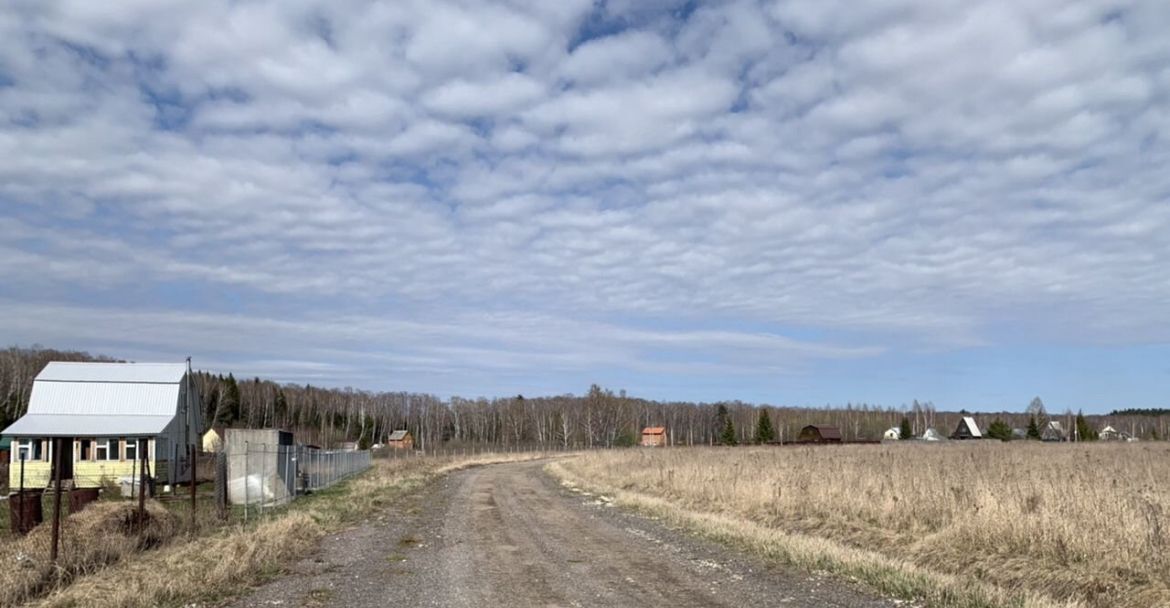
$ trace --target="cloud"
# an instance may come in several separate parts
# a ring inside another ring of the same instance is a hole
[[[496,2],[121,4],[98,11],[85,2],[18,2],[0,21],[0,297],[65,307],[92,344],[115,343],[115,333],[85,334],[85,315],[103,319],[117,309],[199,318],[202,330],[243,331],[234,314],[271,331],[310,336],[288,345],[256,329],[215,356],[224,361],[285,361],[351,365],[353,377],[383,384],[357,354],[375,351],[390,364],[538,376],[545,364],[578,371],[623,364],[663,383],[684,373],[667,362],[680,353],[715,387],[731,367],[757,373],[845,356],[878,361],[900,353],[1008,346],[1022,342],[1128,345],[1170,340],[1161,303],[1170,299],[1169,145],[1170,11],[1155,1],[894,2],[878,5],[804,0],[703,5],[566,2],[537,7]],[[439,350],[403,353],[385,346],[391,335],[364,330],[346,347],[305,358],[260,351],[334,341],[309,325],[345,332],[328,318],[399,319],[431,328],[458,320]],[[541,337],[572,336],[548,352],[537,342],[494,337],[486,346],[459,338],[493,317],[537,318]],[[142,344],[153,353],[203,343],[195,331]],[[10,335],[33,341],[45,330],[30,316],[15,316]]]

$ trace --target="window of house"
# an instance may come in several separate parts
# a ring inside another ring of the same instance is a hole
[[[81,439],[79,442],[79,450],[77,454],[78,461],[89,461],[93,460],[93,441],[89,439]]]
[[[124,459],[127,461],[134,461],[138,459],[138,440],[134,438],[125,439],[125,454]]]
[[[100,461],[118,460],[117,448],[117,444],[116,440],[108,439],[97,439],[94,444],[95,460]]]
[[[16,446],[17,461],[22,459],[27,461],[38,460],[41,458],[41,445],[39,441],[30,439],[22,439],[14,442]]]

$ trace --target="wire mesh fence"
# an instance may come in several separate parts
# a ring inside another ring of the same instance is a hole
[[[265,510],[286,505],[300,495],[326,488],[370,467],[373,461],[369,451],[337,450],[323,450],[305,446],[283,445],[246,444],[243,449],[236,449],[219,455],[215,466],[216,494],[229,504],[243,506],[245,518],[254,510],[261,513]]]

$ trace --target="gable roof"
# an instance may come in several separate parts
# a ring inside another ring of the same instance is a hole
[[[807,429],[812,428],[816,430],[822,439],[842,439],[842,435],[838,427],[827,425],[815,425],[808,425],[802,429],[802,432]]]
[[[645,427],[642,432],[643,435],[654,435],[665,434],[665,427],[658,426],[660,427]]]
[[[980,438],[983,435],[973,417],[963,417],[960,423],[960,429],[964,426],[966,426],[969,433],[972,437]],[[958,432],[957,428],[956,432]]]
[[[3,435],[48,437],[55,436],[151,435],[161,433],[177,414],[183,379],[186,374],[186,364],[94,363],[50,362],[34,380],[27,414],[3,431]]]
[[[409,431],[405,430],[396,430],[389,435],[389,441],[400,441],[405,439],[409,435]]]

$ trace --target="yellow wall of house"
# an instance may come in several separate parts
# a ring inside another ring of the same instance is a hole
[[[119,459],[105,460],[81,460],[80,440],[74,440],[73,483],[75,487],[99,487],[104,483],[117,483],[119,477],[138,476],[140,464],[134,460],[126,460],[126,440],[117,438],[114,450]],[[47,460],[30,460],[24,462],[24,488],[45,488],[50,485],[51,463]],[[150,476],[157,479],[165,477],[167,462],[157,462],[154,446],[154,439],[149,439],[147,453],[147,465]],[[10,463],[8,476],[10,491],[16,491],[20,488],[21,472],[21,464],[18,460]],[[42,449],[42,456],[48,457],[49,451],[46,444]],[[18,457],[18,453],[14,451],[14,458]]]
[[[119,477],[137,476],[137,463],[129,461],[74,462],[74,487],[100,487],[104,482],[117,483]],[[49,486],[51,468],[50,463],[42,461],[25,461],[24,486],[28,488],[45,488]],[[9,477],[9,489],[16,492],[20,483],[20,463],[10,464]],[[154,460],[148,460],[148,469],[152,477],[157,478],[162,474]]]

